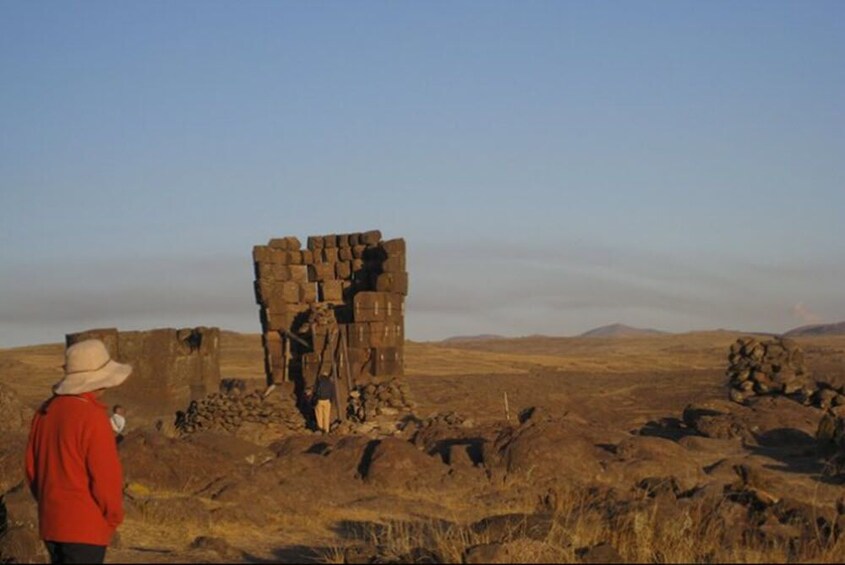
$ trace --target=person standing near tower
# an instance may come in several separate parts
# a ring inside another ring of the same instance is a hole
[[[317,424],[317,428],[325,434],[329,433],[331,422],[331,408],[332,402],[335,396],[335,387],[329,375],[324,373],[319,376],[316,383],[314,391],[315,409],[315,415]]]

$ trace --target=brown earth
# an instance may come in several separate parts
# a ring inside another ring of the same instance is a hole
[[[293,434],[259,445],[229,434],[202,432],[180,440],[153,419],[133,419],[131,403],[127,407],[130,432],[120,450],[125,470],[127,518],[107,560],[130,562],[288,561],[368,562],[374,559],[408,561],[681,561],[842,560],[845,529],[843,478],[817,452],[814,436],[823,412],[782,397],[762,397],[742,406],[728,402],[725,371],[728,346],[741,334],[726,331],[622,338],[534,338],[405,344],[406,378],[417,406],[415,418],[393,436]],[[0,560],[43,559],[34,528],[34,503],[20,484],[20,458],[29,415],[61,375],[63,347],[57,344],[0,350],[0,398],[4,404],[0,464],[8,529],[0,538]],[[221,370],[224,378],[244,378],[252,388],[264,384],[260,336],[222,333]],[[845,383],[845,336],[797,338],[812,373],[834,383]],[[173,414],[159,415],[168,424]]]

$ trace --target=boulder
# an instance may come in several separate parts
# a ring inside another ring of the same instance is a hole
[[[654,486],[657,476],[663,481],[676,485],[679,490],[687,490],[700,483],[704,476],[699,459],[696,454],[681,444],[665,438],[644,436],[632,436],[615,445],[615,456],[607,470],[607,474],[618,482],[631,485],[640,484]]]
[[[482,458],[485,467],[495,477],[501,477],[507,480],[517,479],[530,480],[532,484],[539,486],[541,482],[560,481],[583,484],[600,480],[604,471],[602,463],[611,457],[607,452],[597,447],[590,439],[592,432],[590,425],[562,418],[530,416],[517,427],[504,428],[495,441],[483,444]]]
[[[741,416],[736,412],[743,409],[728,401],[709,401],[711,402],[694,403],[689,405],[684,409],[682,419],[687,426],[705,437],[718,439],[751,438],[751,433]]]
[[[409,442],[394,438],[386,438],[376,444],[372,449],[371,455],[367,461],[362,462],[363,477],[368,484],[391,489],[402,488],[410,489],[423,484],[436,484],[445,473],[447,468],[439,458],[427,454],[417,448]]]

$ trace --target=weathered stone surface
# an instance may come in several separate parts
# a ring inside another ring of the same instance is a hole
[[[343,421],[347,416],[358,424],[381,414],[394,417],[410,409],[404,395],[375,394],[365,403],[358,393],[348,397],[350,391],[382,378],[402,375],[404,371],[404,298],[408,290],[404,240],[398,239],[382,242],[380,232],[374,230],[370,232],[313,236],[307,238],[308,250],[293,249],[299,240],[291,237],[271,239],[268,245],[254,247],[256,301],[261,308],[260,315],[264,337],[265,371],[268,381],[277,384],[288,381],[296,382],[298,400],[304,398],[320,373],[335,374],[338,378],[337,418]],[[293,277],[293,267],[303,267],[301,276]]]
[[[386,438],[376,444],[372,451],[372,455],[366,466],[364,477],[366,482],[373,485],[386,488],[413,488],[420,484],[436,484],[446,471],[447,467],[441,463],[440,458],[429,455],[420,450],[409,442],[394,438]]]
[[[207,391],[216,390],[220,380],[219,357],[219,328],[198,327],[182,329],[167,328],[144,331],[91,330],[66,335],[66,342],[68,346],[83,340],[94,338],[104,340],[114,359],[133,366],[132,374],[121,386],[106,391],[102,400],[107,404],[123,404],[135,415],[143,417],[159,416],[172,413],[181,408],[191,400],[205,395]]]
[[[535,413],[518,426],[503,430],[494,442],[484,444],[482,455],[485,467],[495,476],[506,478],[531,477],[532,482],[559,481],[589,482],[599,480],[604,471],[600,461],[608,459],[610,454],[597,447],[591,439],[590,426],[576,421]]]

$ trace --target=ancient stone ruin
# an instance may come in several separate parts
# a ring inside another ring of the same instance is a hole
[[[806,405],[813,405],[823,409],[845,406],[845,388],[835,386],[829,383],[813,379],[804,366],[804,353],[793,339],[779,337],[764,341],[749,336],[740,338],[730,347],[727,374],[730,386],[729,397],[735,402],[742,404],[757,396],[778,395],[786,395]]]
[[[172,412],[190,402],[218,389],[220,380],[219,349],[219,328],[196,327],[176,330],[172,328],[121,332],[114,328],[104,329],[94,329],[66,335],[66,347],[87,339],[100,339],[104,343],[112,358],[122,363],[129,363],[133,368],[132,374],[121,386],[107,391],[107,402],[112,403],[124,403],[131,407],[132,414],[141,415],[159,415],[165,412]]]
[[[267,379],[271,384],[294,383],[298,395],[314,384],[320,373],[330,374],[338,385],[338,399],[356,400],[348,405],[351,412],[366,414],[360,407],[361,389],[370,383],[387,380],[403,374],[404,299],[408,292],[408,275],[406,271],[406,248],[404,239],[383,240],[380,231],[374,230],[361,233],[309,236],[305,249],[296,237],[275,238],[253,249],[256,300],[260,308]],[[337,415],[343,420],[345,410]]]
[[[175,427],[182,435],[208,430],[224,431],[235,434],[254,436],[260,436],[271,427],[277,432],[282,428],[295,432],[305,431],[305,421],[294,403],[289,401],[282,395],[270,395],[266,397],[259,391],[247,392],[240,381],[234,386],[226,386],[223,381],[219,392],[214,392],[201,399],[191,401],[186,411],[177,412]]]

